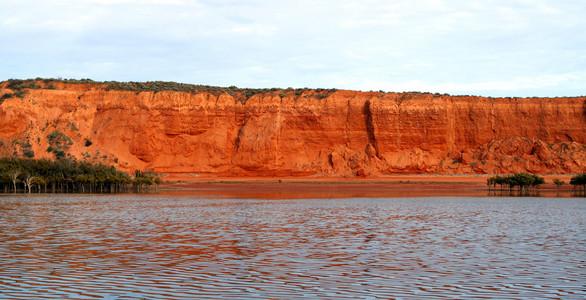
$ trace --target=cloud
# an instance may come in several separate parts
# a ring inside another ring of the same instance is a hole
[[[78,0],[78,2],[85,3],[96,4],[109,5],[132,4],[139,4],[146,5],[144,4],[172,5],[186,5],[190,3],[190,1],[178,0]]]
[[[172,80],[213,85],[326,87],[394,90],[404,88],[435,91],[504,91],[514,93],[546,92],[557,93],[565,88],[577,92],[576,83],[584,81],[586,38],[584,34],[586,9],[579,1],[563,0],[495,0],[491,1],[437,0],[366,0],[362,1],[292,0],[275,1],[261,0],[242,1],[238,0],[121,0],[39,1],[10,1],[10,9],[0,10],[0,39],[8,42],[0,44],[0,53],[8,62],[0,71],[0,78],[25,77],[56,73],[80,74],[99,80]],[[577,78],[566,78],[557,74],[576,74]]]
[[[440,82],[432,83],[419,80],[414,80],[402,82],[394,82],[366,81],[361,84],[365,87],[361,90],[378,90],[381,86],[385,91],[406,92],[410,91],[433,92],[456,94],[464,94],[477,93],[477,95],[498,95],[521,96],[514,93],[516,91],[537,91],[544,88],[557,88],[569,82],[575,88],[582,84],[586,76],[586,72],[576,72],[578,73],[558,74],[545,75],[534,77],[523,77],[505,81],[504,80],[462,83],[456,82]],[[545,94],[540,96],[553,96]]]

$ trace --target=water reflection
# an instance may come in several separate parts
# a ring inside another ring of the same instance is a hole
[[[304,183],[285,183],[281,184],[275,183],[248,184],[236,183],[201,183],[193,184],[188,188],[177,190],[161,190],[158,194],[171,195],[195,195],[207,197],[212,196],[221,197],[251,199],[302,199],[325,198],[398,198],[421,197],[515,197],[523,196],[538,197],[585,197],[579,191],[543,189],[534,191],[521,195],[517,190],[510,191],[506,189],[488,189],[473,183],[414,183],[410,184],[400,183],[362,183],[352,184],[348,183],[334,184]]]
[[[549,298],[582,299],[586,296],[583,288],[586,266],[583,254],[586,244],[586,204],[584,199],[557,198],[476,198],[472,197],[301,199],[274,200],[205,198],[191,195],[141,195],[101,196],[49,195],[30,197],[18,196],[0,197],[0,290],[9,298],[108,298],[112,299],[141,298],[408,298],[442,297],[447,298]]]

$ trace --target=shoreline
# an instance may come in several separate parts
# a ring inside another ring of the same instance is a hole
[[[170,194],[194,194],[204,196],[212,195],[230,198],[287,199],[316,198],[358,198],[403,197],[464,196],[476,196],[480,197],[495,196],[507,196],[516,195],[517,191],[510,193],[506,188],[501,191],[499,186],[489,192],[486,180],[490,175],[398,175],[370,178],[307,177],[229,177],[195,176],[187,174],[173,174],[162,178],[164,183],[159,187],[159,191]],[[558,190],[552,181],[555,177],[568,182],[572,175],[544,175],[546,182],[539,189],[538,194],[544,196],[567,196],[573,192],[569,183]]]
[[[310,185],[418,185],[432,186],[461,185],[469,186],[471,188],[480,188],[488,190],[486,179],[494,175],[430,175],[425,174],[417,175],[392,175],[373,177],[333,177],[317,176],[281,177],[276,176],[268,177],[233,177],[211,176],[202,176],[191,174],[170,174],[162,176],[163,182],[162,186],[168,186],[202,184],[301,184]],[[566,182],[566,187],[569,186],[569,182],[572,175],[540,175],[545,179],[545,183],[539,189],[555,187],[552,180],[556,178]]]

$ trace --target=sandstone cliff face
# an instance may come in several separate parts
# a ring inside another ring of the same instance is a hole
[[[56,90],[44,89],[30,89],[24,98],[12,97],[0,104],[0,155],[22,155],[26,149],[33,150],[36,158],[55,156],[46,150],[52,144],[47,136],[53,132],[62,132],[73,141],[63,149],[72,157],[111,164],[127,170],[152,168],[158,173],[186,173],[223,176],[379,176],[387,174],[491,174],[523,171],[546,174],[586,172],[586,98],[490,98],[419,94],[336,91],[325,96],[313,91],[279,91],[256,94],[244,102],[227,93],[142,92],[110,91],[98,85],[67,84],[59,83]],[[0,94],[13,93],[4,84]]]

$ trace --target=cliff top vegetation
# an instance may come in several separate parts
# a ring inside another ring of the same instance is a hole
[[[303,93],[307,94],[311,92],[310,96],[316,97],[322,99],[338,90],[334,88],[327,89],[321,88],[294,88],[290,87],[286,88],[242,88],[234,86],[225,87],[206,85],[191,84],[168,81],[127,82],[111,81],[96,81],[88,78],[76,79],[50,78],[35,78],[33,79],[10,79],[0,82],[0,87],[13,90],[15,93],[2,95],[0,101],[12,97],[23,97],[26,93],[26,89],[58,89],[56,83],[69,84],[83,84],[103,88],[107,90],[142,92],[155,92],[171,91],[191,93],[209,92],[216,95],[226,93],[242,101],[248,99],[257,94],[268,93],[278,93],[281,97],[285,97],[287,92],[292,92],[299,96]],[[445,93],[436,93],[415,91],[401,92],[394,92],[379,90],[363,91],[364,92],[379,93],[383,95],[389,93],[395,93],[413,96],[420,95],[432,95],[435,97],[445,96],[464,97],[481,97],[473,95],[452,95]],[[503,97],[506,98],[524,98],[522,97]],[[525,97],[528,98],[540,98],[538,97]],[[562,96],[554,98],[566,98]],[[492,97],[482,97],[485,98],[494,98]]]
[[[285,97],[287,92],[294,92],[297,96],[312,91],[312,96],[323,99],[338,89],[323,89],[297,88],[241,88],[234,86],[224,87],[205,85],[201,85],[164,81],[132,82],[104,81],[95,81],[91,79],[74,79],[36,78],[34,79],[10,79],[0,83],[1,87],[15,91],[13,94],[4,94],[2,99],[4,99],[16,96],[22,98],[28,89],[58,89],[56,83],[73,84],[83,84],[103,88],[106,90],[125,91],[140,92],[156,92],[170,91],[190,93],[195,93],[208,92],[217,95],[225,93],[241,100],[246,100],[257,94],[270,93],[275,93],[279,92],[279,96]]]

